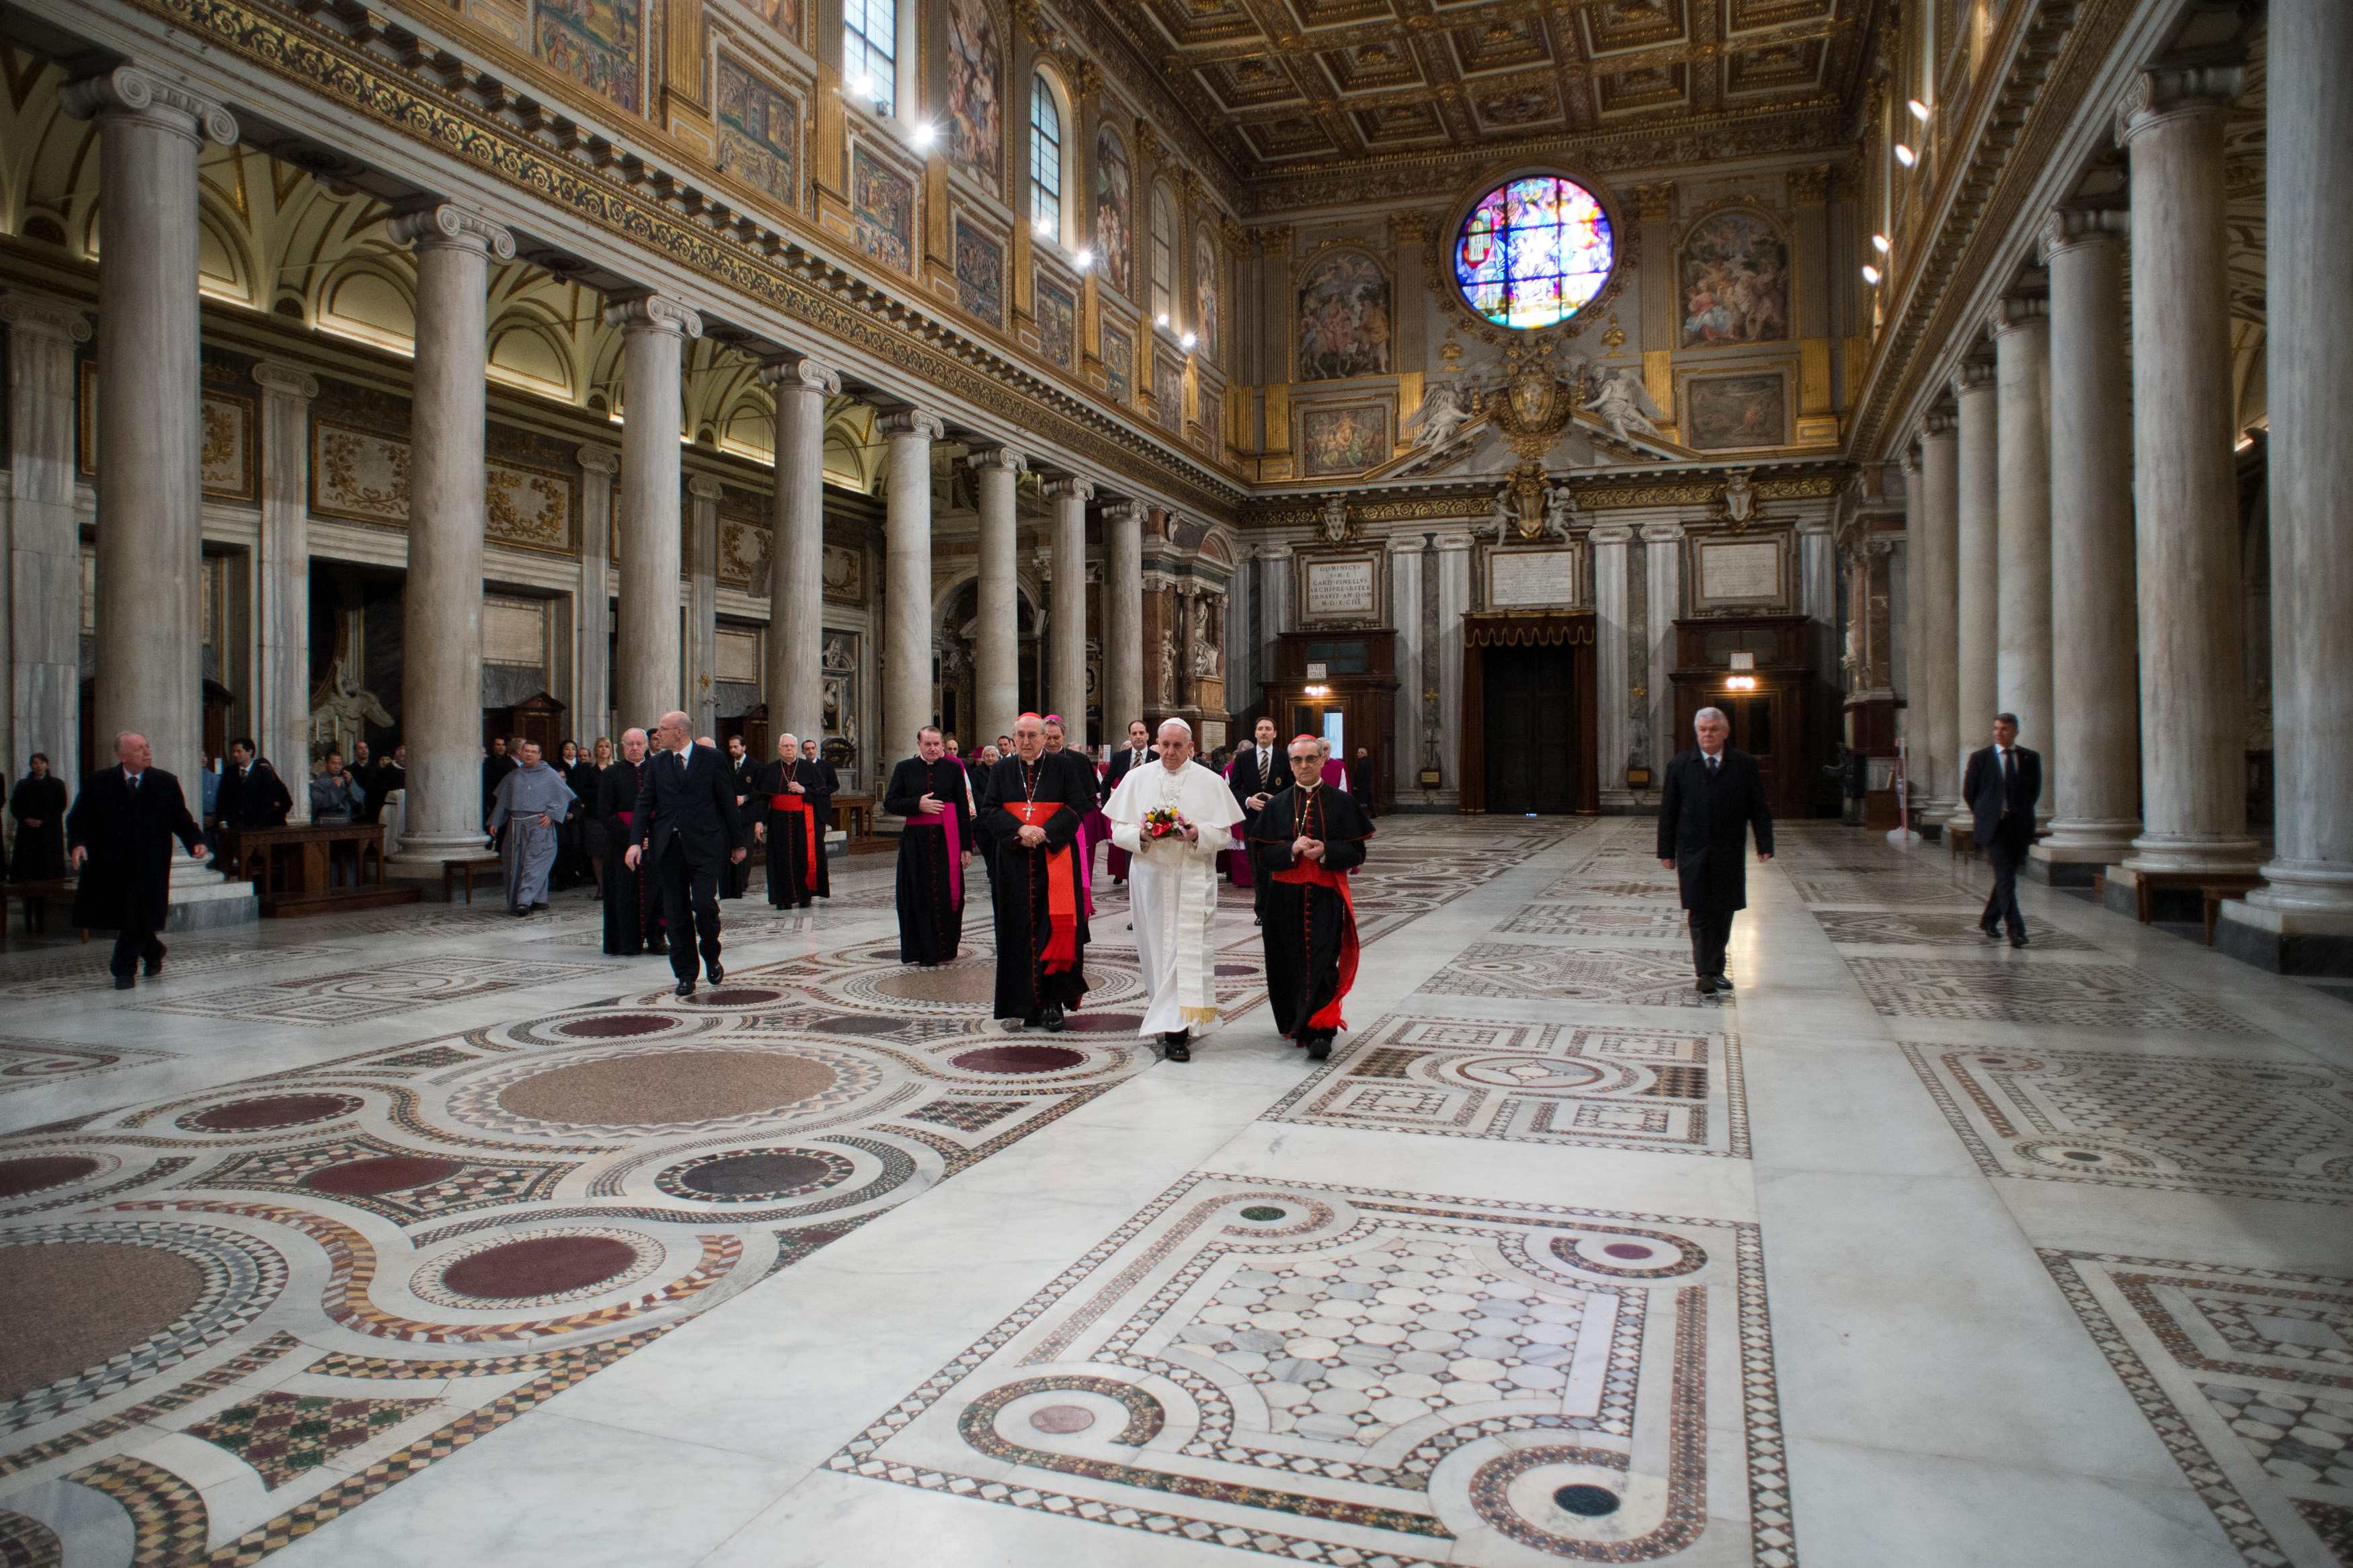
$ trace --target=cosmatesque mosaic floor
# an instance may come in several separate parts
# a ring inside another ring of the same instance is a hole
[[[1134,1037],[1143,999],[1122,889],[1098,874],[1090,1004],[1057,1036],[989,1021],[991,931],[977,901],[963,960],[933,973],[897,964],[887,856],[845,862],[814,913],[729,902],[726,982],[679,1001],[660,959],[607,960],[585,893],[530,920],[432,906],[190,934],[136,993],[107,989],[101,949],[53,939],[0,955],[0,1564],[1080,1564],[1650,1563],[1855,1568],[2353,1564],[2353,1006],[2037,886],[2022,889],[2035,945],[1986,945],[1971,927],[1986,872],[1833,825],[1787,825],[1734,935],[1731,996],[1695,994],[1674,895],[1641,820],[1385,818],[1354,891],[1366,945],[1345,1036],[1320,1065],[1272,1037],[1248,891],[1226,889],[1215,930],[1221,1027],[1175,1065]]]

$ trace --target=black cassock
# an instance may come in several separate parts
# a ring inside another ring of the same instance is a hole
[[[997,955],[994,1016],[1002,1018],[1030,1018],[1049,1005],[1075,1009],[1088,989],[1083,965],[1085,946],[1090,939],[1076,842],[1084,814],[1097,805],[1094,777],[1080,757],[1059,764],[1053,755],[1043,755],[1034,763],[1017,757],[1002,760],[990,774],[987,795],[993,804],[981,821],[982,835],[995,845],[997,866],[993,900]],[[1032,849],[1017,838],[1025,805],[1058,808],[1032,813],[1046,834],[1046,844]],[[1058,944],[1054,923],[1057,903],[1061,907],[1069,954],[1049,952]]]
[[[830,898],[829,875],[824,839],[829,824],[831,792],[826,785],[825,770],[816,764],[797,760],[788,763],[779,758],[760,765],[754,773],[747,812],[765,826],[768,901],[775,907],[809,906],[812,897]],[[776,805],[776,797],[790,796],[786,781],[800,783],[804,792],[797,798],[807,808],[806,812]]]
[[[1325,847],[1321,868],[1342,877],[1362,866],[1373,827],[1352,795],[1327,785],[1303,790],[1294,784],[1275,793],[1249,828],[1249,845],[1259,901],[1271,1008],[1281,1033],[1293,1038],[1343,1026],[1338,1013],[1356,969],[1356,938],[1353,907],[1337,887],[1283,879],[1296,868],[1318,864],[1295,860],[1291,847],[1299,837],[1319,839]]]
[[[64,780],[53,774],[37,779],[29,774],[16,783],[9,800],[9,813],[16,819],[17,830],[9,875],[16,881],[47,880],[65,877],[67,868],[65,822],[69,794]],[[38,820],[42,826],[37,828],[26,826],[26,818]]]
[[[633,955],[647,950],[665,951],[665,929],[659,893],[649,879],[626,864],[626,852],[637,840],[632,819],[640,787],[642,765],[622,760],[607,766],[597,777],[595,810],[600,821],[604,857],[604,952],[614,955]]]
[[[909,821],[902,836],[897,864],[896,903],[901,936],[901,963],[931,964],[951,963],[958,954],[964,918],[964,898],[970,896],[963,879],[962,850],[972,847],[974,828],[967,804],[965,774],[960,762],[944,757],[927,764],[919,755],[897,763],[889,781],[882,810],[902,817],[915,816],[923,795],[932,794],[945,808],[942,821],[929,824]],[[949,839],[950,813],[956,831],[953,853]]]

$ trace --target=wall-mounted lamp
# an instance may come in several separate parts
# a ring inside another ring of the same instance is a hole
[[[1725,679],[1725,689],[1732,691],[1747,692],[1756,690],[1757,679],[1752,675],[1732,675]]]
[[[1309,684],[1303,689],[1303,694],[1307,697],[1319,700],[1327,697],[1330,693],[1329,686],[1319,684]]]
[[[1197,347],[1198,338],[1195,332],[1188,331],[1183,334],[1179,341],[1181,348],[1188,353]]]
[[[1914,167],[1916,163],[1916,153],[1910,146],[1898,142],[1893,149],[1894,154],[1899,163],[1908,169]]]
[[[1908,111],[1916,121],[1925,124],[1930,120],[1931,112],[1926,103],[1915,97],[1908,100],[1905,106]]]
[[[1877,287],[1882,280],[1882,272],[1876,266],[1866,264],[1861,269],[1862,276],[1869,286]]]
[[[1875,233],[1870,237],[1870,242],[1876,252],[1882,255],[1887,255],[1891,249],[1891,243],[1884,235]]]

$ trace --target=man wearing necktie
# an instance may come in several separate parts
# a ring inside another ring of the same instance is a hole
[[[1127,726],[1128,746],[1112,753],[1098,794],[1106,806],[1126,774],[1148,760],[1158,760],[1150,728],[1139,718]],[[1107,868],[1115,882],[1124,884],[1127,879],[1131,857],[1114,842],[1107,852]]]
[[[208,854],[175,776],[153,766],[148,740],[127,731],[117,737],[118,766],[90,775],[66,820],[71,863],[79,876],[75,902],[75,924],[85,929],[112,929],[118,933],[110,963],[116,990],[132,989],[141,966],[150,978],[160,974],[166,950],[156,935],[167,923],[172,839],[177,838],[197,860]]]
[[[628,868],[650,876],[660,893],[676,994],[682,998],[693,994],[698,952],[711,984],[722,984],[721,919],[716,897],[722,875],[745,858],[750,833],[737,810],[734,775],[713,747],[693,743],[687,715],[676,710],[662,716],[654,736],[660,752],[643,768],[630,826],[633,841],[623,857]]]
[[[1759,862],[1771,860],[1774,847],[1771,820],[1757,764],[1751,755],[1729,745],[1730,721],[1719,709],[1703,707],[1694,717],[1695,747],[1674,757],[1665,769],[1657,837],[1657,853],[1663,867],[1677,871],[1693,947],[1697,989],[1704,996],[1733,989],[1725,967],[1725,953],[1736,911],[1745,907],[1745,847],[1752,828]]]
[[[2042,782],[2040,753],[2017,745],[2018,721],[2012,713],[1998,713],[1992,728],[1993,744],[1972,753],[1964,771],[1963,798],[1972,813],[1975,842],[1984,851],[1995,877],[1978,927],[1989,940],[1999,940],[2006,920],[2010,945],[2021,949],[2028,945],[2028,935],[2015,895],[2016,872],[2034,840],[2036,807]]]

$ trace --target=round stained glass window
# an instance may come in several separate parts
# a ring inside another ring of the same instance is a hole
[[[1516,177],[1491,191],[1471,209],[1454,246],[1454,268],[1459,288],[1471,309],[1496,325],[1521,330],[1549,328],[1571,318],[1600,291],[1615,261],[1615,237],[1608,214],[1591,191],[1571,180],[1548,174]]]

